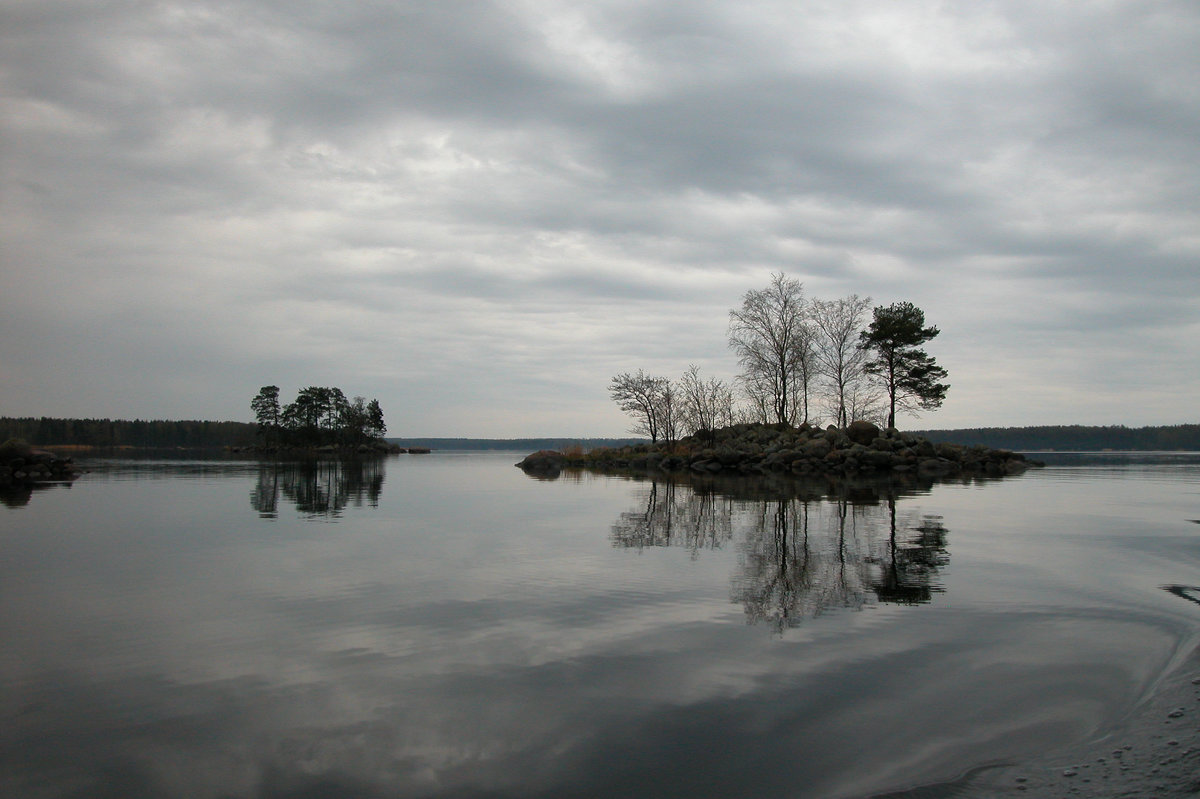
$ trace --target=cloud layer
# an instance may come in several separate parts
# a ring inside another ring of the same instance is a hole
[[[725,343],[727,311],[778,270],[800,279],[813,296],[871,295],[878,304],[910,299],[944,332],[931,346],[953,384],[945,407],[919,424],[940,427],[1058,423],[1193,423],[1200,381],[1200,91],[1200,9],[1193,4],[880,3],[481,2],[427,3],[24,2],[0,0],[0,203],[0,414],[250,419],[248,402],[260,385],[334,385],[381,400],[393,435],[620,435],[627,423],[606,396],[610,375],[639,368],[674,376],[693,362],[724,378],[737,370]]]

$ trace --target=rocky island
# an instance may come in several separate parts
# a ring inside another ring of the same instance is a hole
[[[27,486],[35,483],[58,482],[70,482],[81,474],[71,458],[62,458],[51,452],[36,449],[24,441],[17,439],[9,439],[0,445],[0,489]]]
[[[531,474],[554,474],[565,468],[659,472],[723,473],[747,475],[787,472],[802,476],[843,476],[911,473],[925,477],[985,476],[994,477],[1016,474],[1041,464],[1014,452],[980,446],[938,443],[891,428],[883,429],[868,421],[854,421],[845,428],[779,424],[739,424],[699,433],[671,442],[650,442],[616,448],[598,448],[587,452],[542,450],[529,455],[516,465]]]

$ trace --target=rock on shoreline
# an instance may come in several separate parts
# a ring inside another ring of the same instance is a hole
[[[25,442],[14,438],[0,444],[0,488],[15,486],[27,486],[35,483],[56,482],[70,482],[81,475],[71,458],[61,458],[50,452],[36,449]]]
[[[855,421],[845,428],[756,424],[743,424],[699,433],[671,443],[648,443],[618,448],[599,448],[586,453],[543,450],[531,454],[516,465],[532,474],[552,474],[565,468],[616,469],[667,472],[698,472],[744,474],[783,472],[814,476],[900,473],[909,472],[930,477],[952,477],[961,475],[1002,476],[1020,473],[1040,464],[1012,451],[934,442],[891,428],[884,430],[869,422]]]

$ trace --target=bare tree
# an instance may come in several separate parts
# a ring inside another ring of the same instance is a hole
[[[888,415],[887,408],[887,396],[879,384],[875,381],[868,379],[861,379],[853,382],[848,388],[846,396],[846,415],[850,421],[859,420],[869,421],[882,428],[886,428]]]
[[[674,417],[673,398],[669,379],[650,376],[639,369],[636,374],[623,373],[613,377],[609,387],[610,395],[622,410],[633,418],[635,424],[630,429],[631,433],[649,436],[654,443],[667,432],[673,433]]]
[[[718,428],[733,425],[739,420],[741,413],[736,403],[734,390],[730,384],[723,381],[717,381],[719,387],[714,389],[714,398],[717,403],[716,425]]]
[[[667,378],[658,378],[657,394],[655,399],[659,438],[663,439],[668,444],[677,440],[679,436],[679,431],[683,424],[684,412],[680,389]]]
[[[812,331],[806,320],[806,304],[802,284],[779,273],[774,275],[766,289],[746,291],[741,308],[730,311],[729,343],[736,353],[742,369],[740,381],[753,404],[770,413],[774,421],[789,424],[807,420],[809,367],[811,363]]]
[[[845,298],[829,301],[814,300],[811,305],[811,319],[818,333],[815,349],[817,364],[830,389],[829,401],[836,425],[846,427],[850,421],[848,410],[851,397],[857,394],[866,375],[865,368],[868,359],[859,345],[859,338],[871,300],[853,294]]]
[[[748,382],[745,375],[739,375],[735,382],[739,401],[735,407],[734,419],[735,423],[754,424],[771,424],[776,420],[773,407],[765,392],[759,390]]]
[[[732,423],[732,392],[724,382],[716,378],[704,379],[701,375],[699,366],[692,364],[680,379],[679,384],[685,429],[692,434],[702,431],[710,431],[724,425]]]

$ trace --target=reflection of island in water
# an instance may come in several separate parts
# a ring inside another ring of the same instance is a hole
[[[612,528],[611,541],[617,547],[684,547],[694,552],[736,545],[741,553],[741,567],[732,580],[731,600],[743,604],[748,622],[769,624],[780,631],[834,608],[858,609],[874,602],[909,604],[927,603],[939,591],[938,570],[948,562],[946,529],[938,516],[898,513],[897,500],[914,490],[887,481],[842,483],[790,481],[785,492],[782,484],[703,480],[686,484],[666,478],[646,482],[643,506],[622,514]]]
[[[350,460],[312,460],[292,462],[264,462],[260,464],[257,482],[251,493],[251,504],[263,518],[277,518],[280,496],[290,502],[302,514],[313,516],[337,516],[347,505],[377,507],[385,474],[384,461],[381,457]]]
[[[0,505],[11,508],[20,508],[29,504],[35,492],[41,492],[59,488],[68,489],[72,488],[72,483],[65,481],[56,481],[52,482],[42,482],[0,486]]]

